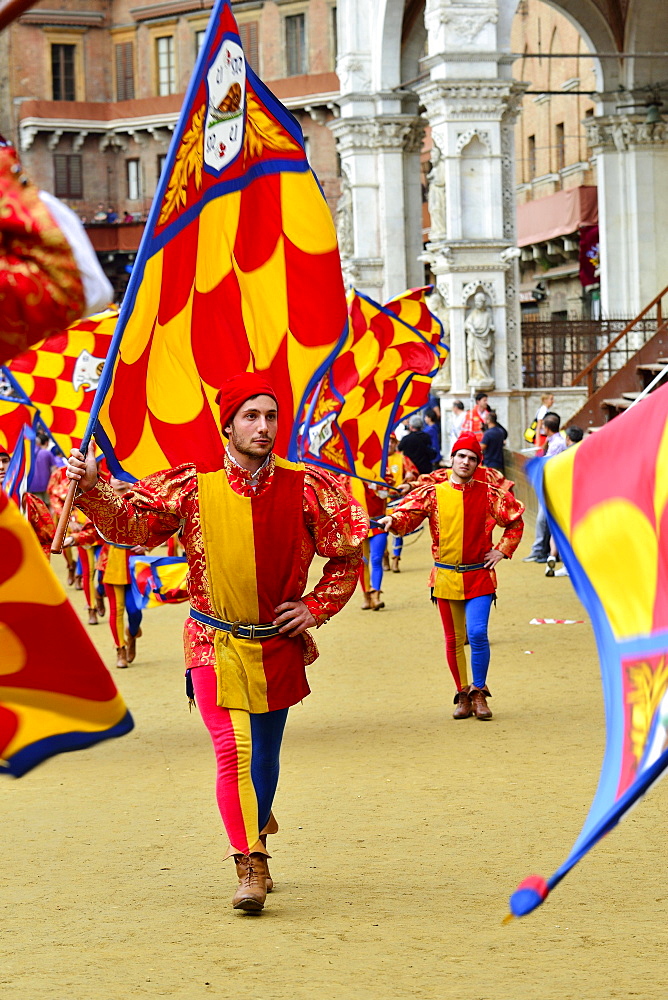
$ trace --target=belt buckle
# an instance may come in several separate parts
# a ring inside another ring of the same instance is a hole
[[[232,623],[231,631],[232,637],[239,638],[243,637],[240,635],[239,629],[243,624],[240,619]]]
[[[462,564],[460,563],[456,563],[458,564],[455,564],[454,568],[456,572],[461,573],[462,571],[462,569],[460,568]]]

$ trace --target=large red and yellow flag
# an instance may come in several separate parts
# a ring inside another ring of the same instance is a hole
[[[331,213],[307,160],[300,125],[248,67],[228,0],[219,0],[214,10],[174,136],[121,311],[110,364],[102,379],[93,416],[100,419],[94,433],[115,473],[137,478],[182,462],[195,462],[203,472],[221,466],[222,442],[214,399],[222,382],[240,372],[255,371],[265,374],[277,392],[282,417],[277,442],[278,453],[287,454],[293,419],[346,329],[346,306],[335,231]]]
[[[12,360],[3,370],[5,386],[10,392],[0,390],[0,445],[7,439],[12,445],[19,431],[12,436],[16,422],[32,424],[33,416],[26,420],[26,415],[38,412],[40,421],[45,424],[56,443],[66,455],[82,441],[99,381],[118,318],[117,309],[110,309],[75,323],[58,334],[54,334]]]
[[[528,467],[535,487],[544,501],[552,533],[575,588],[591,618],[600,660],[607,726],[606,748],[597,791],[584,826],[565,863],[548,879],[531,875],[511,897],[511,912],[518,917],[532,911],[587,852],[618,823],[668,767],[668,387],[659,389],[578,445],[549,460],[537,459]]]
[[[339,472],[376,482],[384,482],[391,430],[410,414],[426,404],[431,383],[446,353],[441,322],[425,307],[424,296],[432,289],[428,287],[414,290],[382,306],[353,289],[348,296],[349,327],[347,335],[305,405],[299,430],[297,454],[300,459]]]
[[[105,667],[66,597],[65,592],[50,568],[29,525],[12,502],[0,490],[0,712],[0,773],[21,776],[45,759],[58,753],[83,748],[109,738],[123,735],[133,729],[133,720]]]

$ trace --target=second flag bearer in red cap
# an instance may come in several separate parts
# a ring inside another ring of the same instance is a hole
[[[482,458],[481,445],[474,434],[464,433],[455,441],[452,451],[452,471],[448,480],[419,486],[389,515],[379,521],[384,528],[398,535],[404,535],[416,529],[425,518],[429,518],[434,564],[430,579],[433,597],[438,606],[445,634],[446,658],[456,685],[454,719],[463,719],[472,716],[482,720],[492,719],[492,713],[487,703],[490,694],[487,683],[490,654],[488,622],[496,591],[496,564],[514,553],[522,537],[524,506],[511,494],[473,477]],[[468,682],[465,646],[467,637],[470,644],[472,683]],[[492,534],[495,524],[505,529],[496,546],[492,545]]]

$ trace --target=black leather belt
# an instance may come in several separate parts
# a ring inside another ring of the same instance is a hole
[[[263,640],[279,634],[279,627],[272,624],[258,624],[244,623],[240,621],[230,622],[203,613],[190,607],[190,617],[200,623],[231,634],[236,638],[241,638],[255,640]]]
[[[441,568],[455,571],[461,573],[477,570],[486,568],[484,563],[464,564],[447,564],[439,562],[435,562],[434,564],[437,568]]]

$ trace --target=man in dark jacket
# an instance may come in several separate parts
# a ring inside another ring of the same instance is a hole
[[[423,422],[422,417],[416,414],[409,419],[409,433],[402,438],[398,446],[400,451],[408,457],[415,465],[421,474],[431,472],[436,455],[429,437],[423,430]]]

